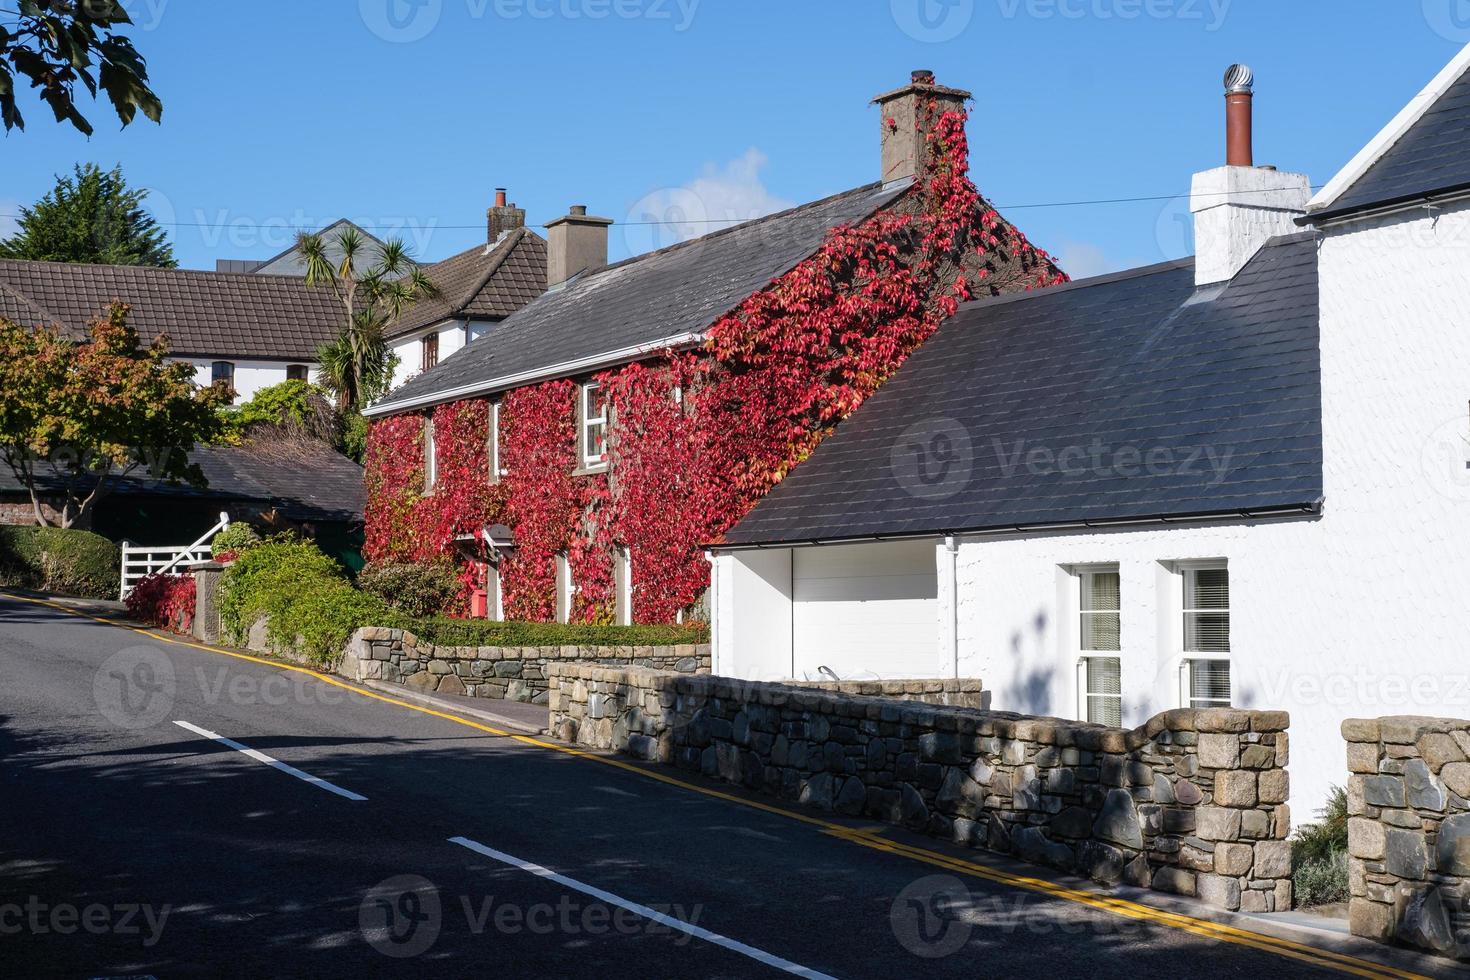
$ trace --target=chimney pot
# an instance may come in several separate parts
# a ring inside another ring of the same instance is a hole
[[[525,211],[512,204],[507,204],[507,192],[505,188],[495,188],[495,204],[487,211],[487,242],[493,246],[504,234],[525,226]]]
[[[1224,78],[1226,106],[1227,166],[1251,167],[1253,163],[1253,73],[1247,65],[1233,64],[1227,69]]]
[[[612,219],[587,215],[586,205],[573,205],[565,216],[547,223],[548,267],[547,286],[555,287],[586,270],[599,268],[607,264],[608,246],[608,227],[613,223]]]
[[[930,85],[934,84],[935,76],[933,70],[921,69],[911,71],[911,82],[915,84],[923,84]]]

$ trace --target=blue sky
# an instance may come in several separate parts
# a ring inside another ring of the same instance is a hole
[[[663,244],[694,226],[634,224],[650,220],[743,218],[877,179],[878,120],[869,98],[904,82],[912,68],[933,68],[940,82],[972,90],[972,175],[982,191],[1036,242],[1058,254],[1073,274],[1090,274],[1188,254],[1185,195],[1191,172],[1223,163],[1222,71],[1237,59],[1256,69],[1256,161],[1309,173],[1316,185],[1328,180],[1470,37],[1469,0],[449,0],[125,0],[139,26],[132,33],[166,107],[162,126],[141,122],[119,132],[108,107],[94,106],[92,140],[52,123],[40,103],[24,103],[30,126],[1,142],[0,216],[36,199],[77,161],[121,162],[133,183],[148,187],[184,266],[212,268],[216,257],[265,258],[287,246],[293,228],[321,226],[342,215],[407,240],[421,258],[438,259],[483,240],[484,211],[499,185],[540,224],[579,202],[618,221],[610,242],[614,258]],[[1174,200],[1061,207],[1021,206],[1156,195]]]

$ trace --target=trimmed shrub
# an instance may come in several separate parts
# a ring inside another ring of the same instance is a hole
[[[0,526],[0,584],[90,598],[116,598],[120,577],[120,552],[116,545],[99,535],[82,530],[35,526]]]
[[[462,585],[453,570],[445,565],[427,565],[407,563],[370,563],[357,575],[359,588],[382,599],[391,607],[413,617],[432,617],[443,613],[458,597]]]
[[[442,617],[415,620],[404,627],[423,640],[437,645],[468,646],[662,646],[705,643],[709,641],[709,630],[703,623],[684,626],[660,625],[608,626],[515,621],[503,622]]]
[[[373,626],[406,629],[432,644],[466,646],[661,646],[707,642],[708,630],[702,626],[598,626],[453,619],[448,617],[414,618],[388,604],[382,597],[354,587],[342,567],[312,544],[289,535],[274,536],[242,553],[223,575],[219,598],[222,627],[230,641],[244,645],[251,628],[261,616],[268,616],[267,637],[277,646],[294,648],[318,665],[332,666],[357,628]]]
[[[235,556],[260,542],[261,538],[247,522],[231,522],[211,540],[211,555],[217,559],[227,553],[235,553]]]
[[[135,620],[181,634],[188,634],[191,630],[195,612],[196,592],[195,580],[192,575],[151,574],[138,581],[125,599],[125,605],[130,616]]]

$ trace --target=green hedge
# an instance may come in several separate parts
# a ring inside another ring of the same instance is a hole
[[[263,615],[269,616],[268,638],[281,646],[293,646],[300,637],[299,650],[315,662],[328,666],[343,650],[353,631],[362,627],[379,626],[409,630],[428,643],[462,646],[559,646],[564,645],[657,646],[707,642],[707,629],[670,626],[595,626],[452,619],[445,617],[415,619],[391,608],[382,599],[353,587],[342,567],[309,542],[277,536],[251,548],[230,565],[223,579],[219,599],[222,626],[233,642],[244,643],[250,627]]]
[[[87,531],[49,527],[2,525],[0,529],[0,584],[90,598],[117,598],[120,579],[120,552],[117,546],[105,538]]]

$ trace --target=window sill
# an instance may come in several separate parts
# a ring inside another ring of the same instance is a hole
[[[610,470],[610,465],[605,462],[591,467],[585,466],[579,466],[570,473],[574,477],[580,477],[598,475],[606,473]]]

